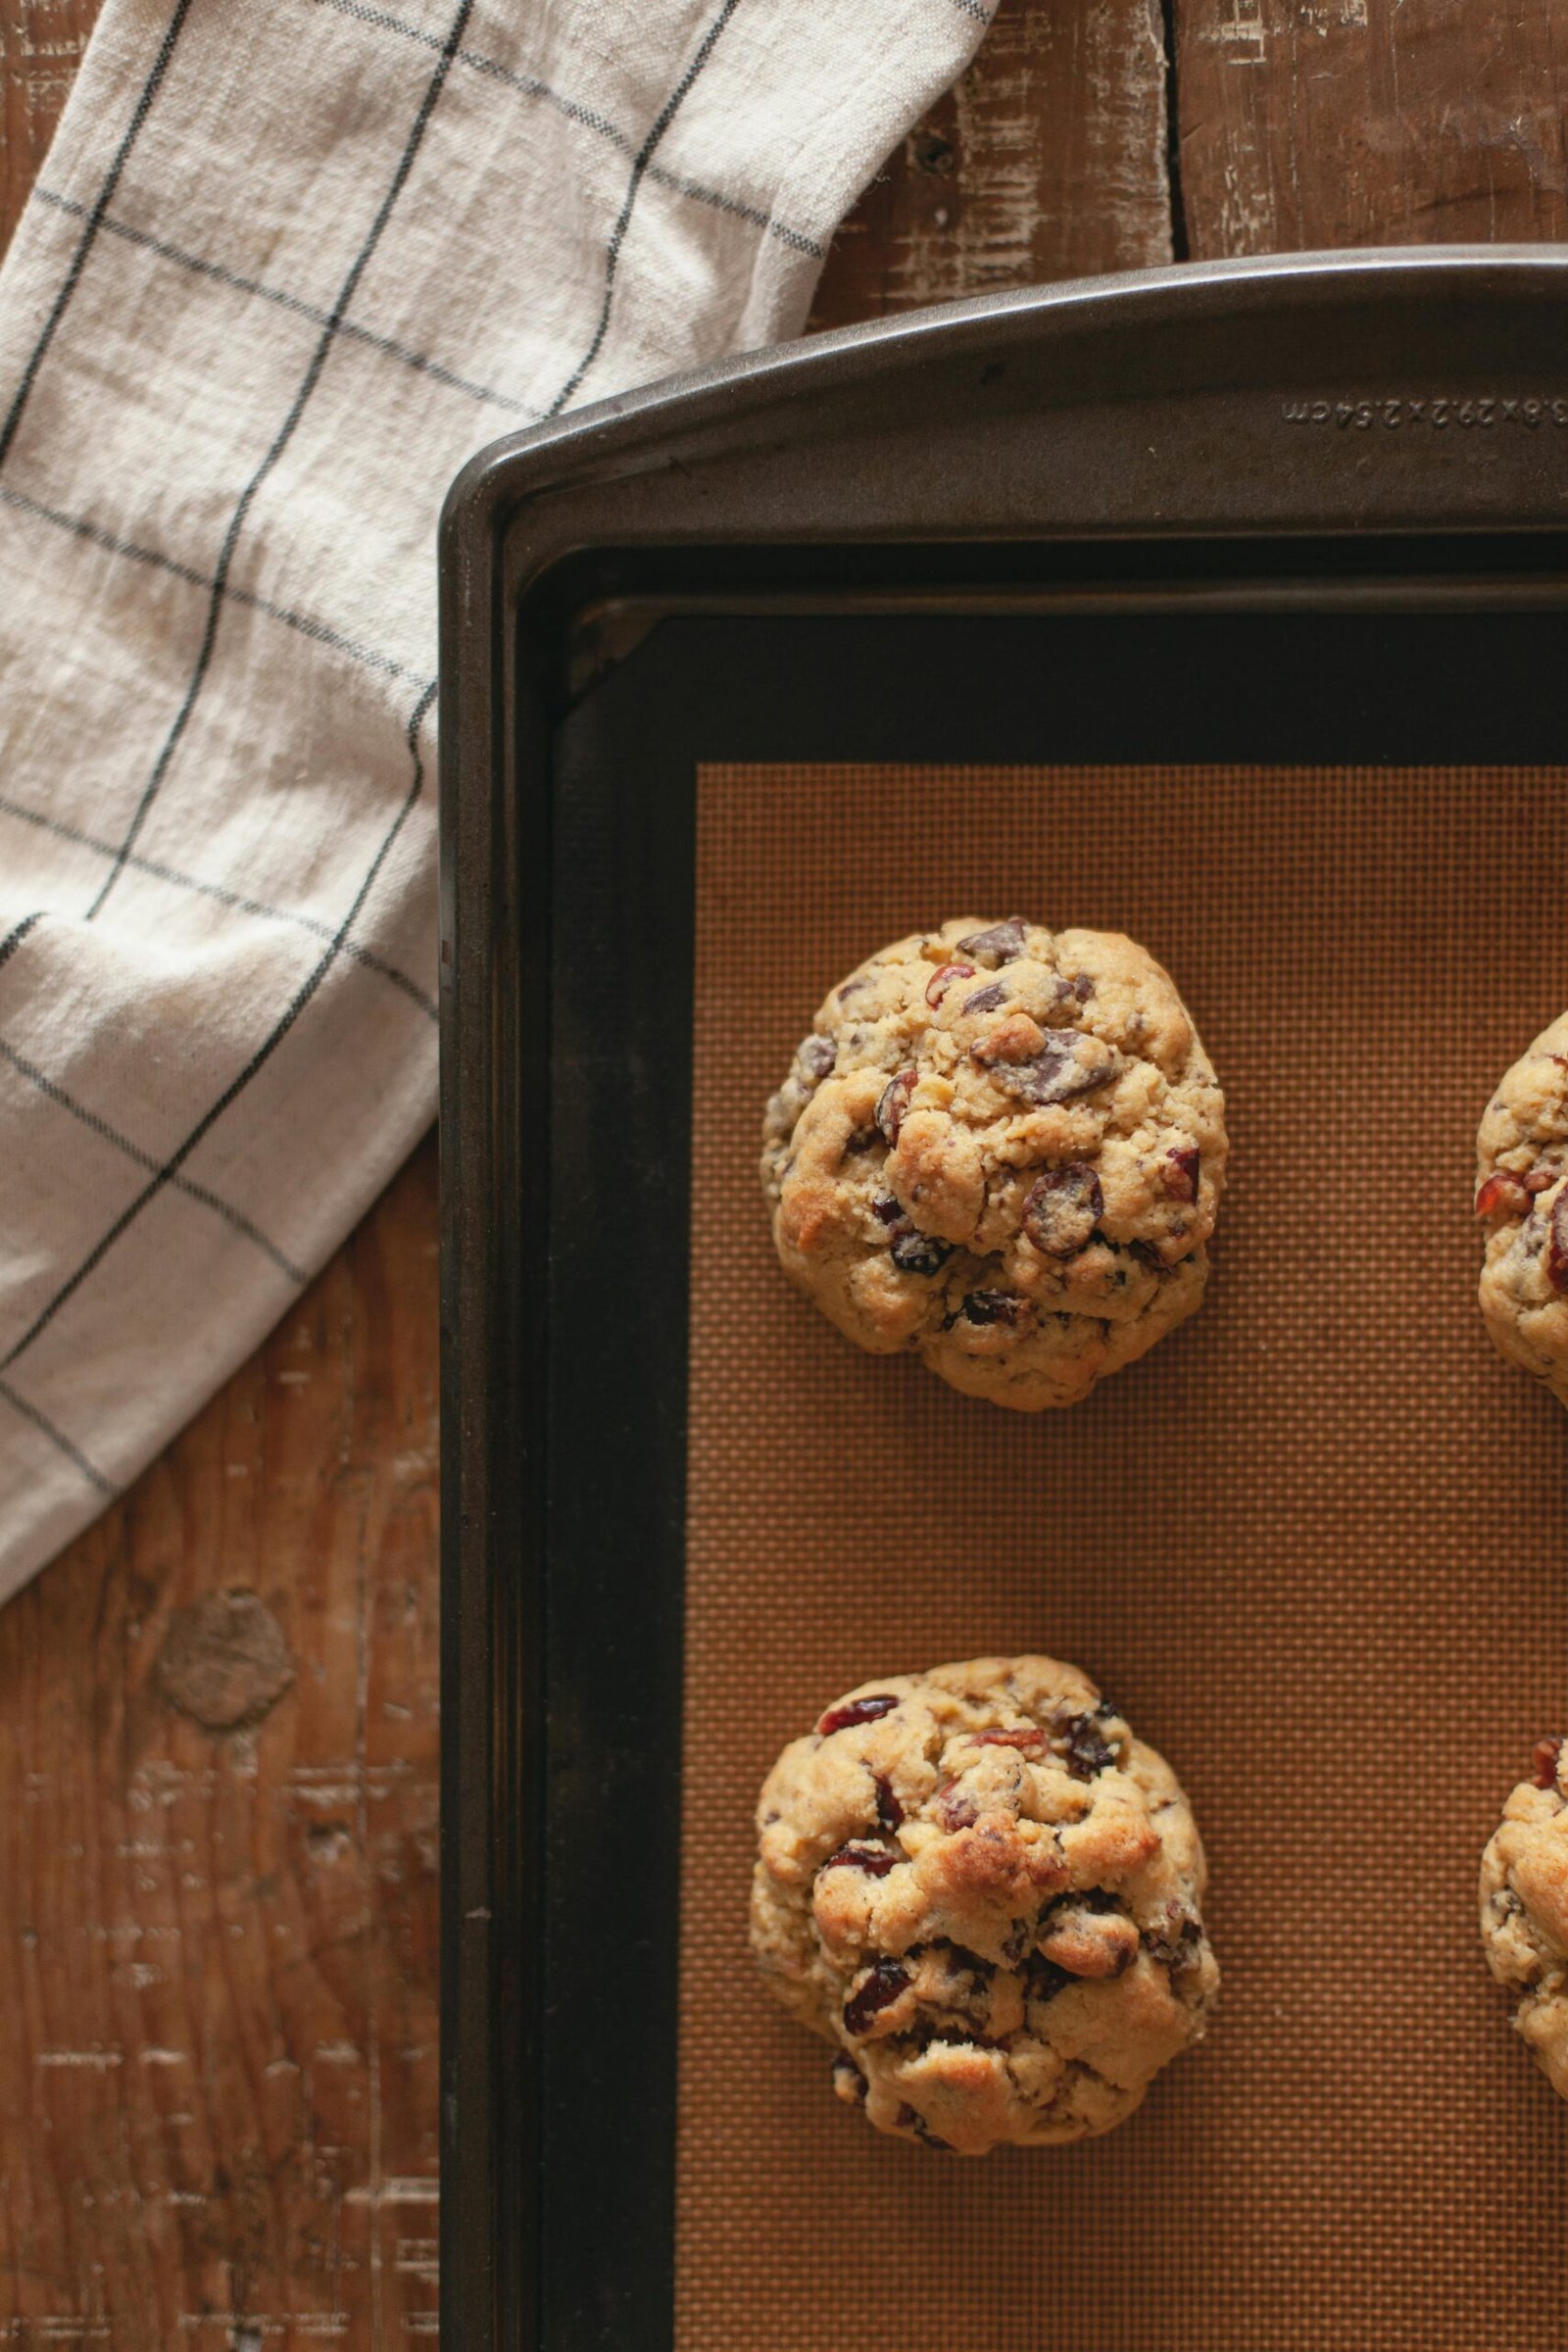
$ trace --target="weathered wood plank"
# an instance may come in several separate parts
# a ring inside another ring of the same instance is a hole
[[[435,1164],[426,1145],[270,1342],[119,1505],[0,1615],[0,2334],[132,2347],[400,2343],[433,2328],[435,2279],[437,1726]]]
[[[437,1712],[435,1161],[426,1145],[268,1346],[115,1509],[0,1615],[0,2335],[144,2349],[404,2343],[435,2332]],[[98,0],[21,0],[0,17],[0,247],[41,164]]]
[[[0,12],[0,248],[3,252],[46,151],[102,0],[10,0]]]
[[[835,240],[812,314],[812,326],[835,326],[964,294],[1168,261],[1171,257],[1163,34],[1157,0],[1004,0],[991,31],[967,73],[890,161]]]
[[[1173,0],[1181,195],[1188,248],[1194,258],[1374,244],[1557,239],[1568,235],[1568,0],[1510,0],[1502,8],[1475,7],[1470,0]]]

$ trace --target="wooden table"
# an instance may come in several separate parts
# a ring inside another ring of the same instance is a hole
[[[436,2333],[437,1792],[437,1214],[434,1148],[427,1142],[265,1348],[117,1507],[0,1616],[0,2344],[104,2344],[127,2352],[392,2347]],[[976,65],[896,155],[843,231],[827,267],[815,322],[833,325],[966,292],[1179,259],[1309,247],[1568,235],[1568,0],[1005,0]],[[9,234],[70,83],[97,0],[10,0],[0,15],[0,234]]]

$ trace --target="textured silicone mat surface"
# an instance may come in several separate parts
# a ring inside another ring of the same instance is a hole
[[[1507,2026],[1475,1934],[1478,1853],[1539,1732],[1563,1726],[1567,1602],[1561,1409],[1494,1356],[1472,1301],[1480,1250],[1470,1205],[1475,1126],[1493,1082],[1568,997],[1561,865],[1563,770],[745,768],[700,772],[677,2344],[704,2352],[1548,2352],[1568,2335],[1565,2116]],[[785,2019],[755,1981],[744,1936],[757,1788],[775,1752],[840,1691],[875,1674],[1014,1648],[1049,1650],[1088,1667],[1183,1774],[1207,1842],[1222,2003],[1208,2042],[1170,2070],[1124,2128],[1087,2146],[963,2161],[879,2138],[829,2094],[827,2050]],[[954,913],[1127,929],[1174,972],[1227,1091],[1233,1152],[1207,1301],[1195,1320],[1078,1407],[1026,1419],[955,1395],[913,1361],[861,1356],[788,1287],[773,1261],[755,1174],[761,1107],[826,989],[878,945]]]

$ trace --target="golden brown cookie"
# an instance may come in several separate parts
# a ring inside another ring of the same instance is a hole
[[[1152,1346],[1200,1303],[1227,1155],[1223,1099],[1191,1018],[1167,973],[1139,946],[1118,934],[1050,931],[1016,916],[999,924],[964,917],[888,947],[829,993],[765,1116],[762,1181],[780,1261],[791,1278],[846,1335],[870,1352],[915,1351],[953,1387],[1024,1411],[1070,1403]]]
[[[1519,1784],[1507,1798],[1500,1825],[1484,1851],[1480,1885],[1480,1929],[1489,1966],[1494,1979],[1514,1996],[1513,2022],[1560,2097],[1568,2098],[1568,1747],[1560,1737],[1538,1741],[1533,1780]]]
[[[760,1792],[751,1917],[752,1943],[768,1985],[797,2019],[835,2045],[833,2087],[883,2132],[969,2155],[1004,2142],[1039,2145],[1079,2140],[1107,2131],[1135,2111],[1159,2068],[1202,2034],[1219,1977],[1200,1913],[1207,1867],[1189,1804],[1171,1770],[1078,1669],[1044,1656],[983,1659],[867,1683],[827,1708],[812,1733],[787,1746]]]
[[[1527,1054],[1507,1071],[1484,1115],[1478,1132],[1476,1212],[1485,1227],[1485,1255],[1478,1294],[1483,1317],[1498,1351],[1568,1404],[1568,1014],[1564,1014],[1536,1039]]]

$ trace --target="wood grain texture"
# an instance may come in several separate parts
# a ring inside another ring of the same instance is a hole
[[[435,2331],[437,1983],[436,1192],[433,1147],[425,1145],[274,1337],[118,1506],[0,1615],[0,2342],[258,2352],[329,2343],[391,2348]],[[200,1604],[234,1592],[247,1595],[233,1642],[236,1612]],[[261,1720],[217,1733],[201,1721],[251,1712]],[[293,1675],[278,1696],[277,1654]]]
[[[49,144],[102,0],[0,0],[0,252],[5,245]]]
[[[835,240],[812,311],[811,327],[837,326],[956,296],[1167,261],[1171,258],[1163,34],[1157,0],[1004,0],[969,71],[890,159]]]
[[[1192,258],[1375,244],[1559,239],[1568,234],[1568,0],[1505,0],[1502,6],[1476,6],[1473,0],[1174,0],[1181,208]]]

